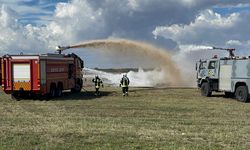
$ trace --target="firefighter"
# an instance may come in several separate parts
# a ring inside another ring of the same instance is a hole
[[[92,79],[92,82],[94,82],[96,91],[95,92],[96,97],[97,96],[100,95],[99,89],[101,85],[103,88],[103,83],[101,79],[96,75],[95,78]]]
[[[120,82],[120,87],[122,87],[123,96],[128,96],[128,87],[130,82],[129,79],[126,74],[124,74]]]

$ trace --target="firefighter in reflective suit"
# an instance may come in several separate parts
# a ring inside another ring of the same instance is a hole
[[[101,85],[103,88],[103,83],[101,79],[96,75],[94,79],[92,79],[92,81],[95,85],[95,90],[96,88],[95,94],[96,96],[100,95],[100,93],[99,89]]]
[[[129,79],[126,74],[124,74],[120,82],[120,87],[122,87],[123,96],[128,96],[128,87],[130,82]]]

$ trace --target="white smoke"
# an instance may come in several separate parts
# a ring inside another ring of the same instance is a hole
[[[147,71],[144,71],[141,67],[140,69],[139,67],[138,72],[132,71],[128,71],[130,72],[126,73],[130,81],[130,86],[135,87],[153,87],[158,86],[163,84],[161,83],[166,83],[166,82],[162,80],[165,80],[165,76],[164,71],[163,71],[160,69],[155,69]],[[96,70],[94,69],[84,68],[84,72],[86,72],[85,78],[92,78],[96,75],[97,75],[102,79],[105,84],[109,84],[115,86],[119,86],[120,82],[121,79],[124,73],[109,73],[102,71]]]
[[[180,50],[183,52],[200,51],[198,50],[211,50],[214,48],[210,46],[200,45],[179,45]]]
[[[204,45],[195,45],[191,44],[189,45],[181,45],[179,46],[180,50],[179,52],[172,56],[172,57],[175,62],[179,67],[182,75],[182,77],[188,84],[184,85],[187,87],[196,87],[196,69],[195,71],[196,62],[200,60],[201,59],[209,59],[216,55],[219,57],[224,57],[228,55],[228,54],[226,51],[214,50],[213,47]]]

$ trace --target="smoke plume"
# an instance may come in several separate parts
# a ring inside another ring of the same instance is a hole
[[[138,69],[138,71],[132,71],[120,73],[114,73],[106,72],[98,70],[88,68],[84,68],[84,77],[87,79],[93,79],[95,75],[98,75],[103,81],[106,84],[114,86],[118,86],[120,83],[120,81],[124,73],[126,73],[130,81],[130,86],[135,87],[149,87],[166,86],[162,82],[164,79],[164,75],[165,73],[161,70],[156,69],[152,70],[148,70],[146,71],[141,68]],[[152,78],[152,76],[154,76],[157,75],[157,78]]]

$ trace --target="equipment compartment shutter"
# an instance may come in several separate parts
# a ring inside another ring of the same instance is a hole
[[[30,82],[30,64],[13,64],[13,78],[14,82]]]
[[[40,78],[41,82],[41,85],[45,85],[46,83],[46,61],[45,60],[41,60],[40,63],[40,76],[41,80]]]
[[[231,91],[231,82],[232,66],[230,65],[222,65],[220,68],[220,72],[219,85],[219,89],[223,91]]]

